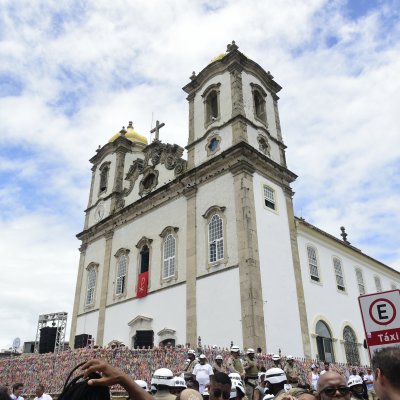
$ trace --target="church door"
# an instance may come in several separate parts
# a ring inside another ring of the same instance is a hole
[[[134,344],[133,342],[134,346],[132,346],[136,349],[147,348],[153,348],[154,346],[154,331],[150,330],[138,330],[133,338]]]

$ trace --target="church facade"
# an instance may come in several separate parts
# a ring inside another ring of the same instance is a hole
[[[82,243],[71,329],[71,344],[76,335],[91,334],[96,344],[104,346],[116,339],[130,347],[171,342],[196,346],[199,335],[204,344],[228,347],[231,342],[244,348],[250,347],[302,357],[317,357],[330,361],[367,363],[367,354],[362,345],[364,336],[357,298],[360,294],[397,288],[400,283],[400,274],[352,246],[345,238],[341,240],[294,216],[291,184],[297,177],[287,167],[278,110],[278,93],[281,89],[271,74],[239,51],[233,41],[225,53],[215,59],[198,74],[193,74],[184,89],[189,105],[189,124],[187,158],[183,158],[184,149],[175,144],[164,143],[158,138],[161,125],[157,122],[155,139],[148,145],[146,138],[135,132],[132,123],[111,138],[92,158],[92,179],[83,232],[77,234]]]

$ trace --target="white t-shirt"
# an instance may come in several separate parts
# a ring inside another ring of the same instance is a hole
[[[15,394],[11,394],[10,397],[12,400],[23,400],[25,399],[21,396],[18,396],[18,398]]]
[[[33,400],[53,400],[51,396],[47,394],[44,393],[41,397],[35,397],[35,399]]]
[[[193,375],[197,376],[196,377],[197,382],[198,381],[200,385],[205,385],[209,383],[210,381],[210,376],[214,374],[212,368],[210,364],[207,363],[203,365],[199,364],[198,364],[194,367],[193,371]]]
[[[365,381],[369,381],[373,382],[374,378],[372,374],[370,375],[366,375],[368,374],[364,375],[363,380]],[[369,391],[374,389],[373,384],[368,384],[366,385],[368,390]]]

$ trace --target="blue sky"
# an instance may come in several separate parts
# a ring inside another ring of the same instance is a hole
[[[158,119],[166,123],[161,140],[185,146],[187,139],[187,103],[182,90],[193,70],[198,72],[215,56],[225,51],[227,43],[235,40],[243,52],[273,74],[277,82],[283,86],[279,108],[289,168],[300,176],[294,185],[296,214],[339,237],[341,224],[346,226],[349,241],[366,253],[397,269],[400,265],[398,238],[400,234],[400,189],[399,185],[400,155],[399,114],[400,28],[400,1],[256,0],[227,0],[194,2],[187,0],[89,1],[27,2],[3,0],[0,18],[0,167],[0,207],[2,270],[0,313],[3,327],[0,337],[0,348],[8,348],[17,335],[24,341],[33,340],[39,313],[62,311],[71,313],[79,253],[75,234],[82,229],[90,182],[89,158],[131,119],[137,131],[148,136],[152,120]]]

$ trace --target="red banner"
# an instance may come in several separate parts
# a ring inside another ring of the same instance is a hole
[[[139,298],[147,296],[148,282],[148,272],[144,272],[139,275],[137,289],[137,295],[136,293],[137,298]]]

